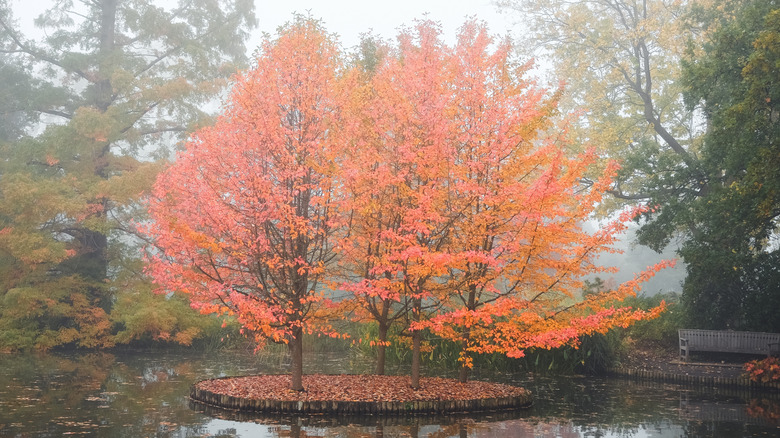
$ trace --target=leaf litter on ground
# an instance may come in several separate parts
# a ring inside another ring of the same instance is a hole
[[[202,381],[196,384],[197,388],[217,394],[223,394],[241,398],[286,401],[350,401],[365,402],[398,401],[467,400],[521,396],[528,394],[526,389],[505,384],[477,381],[462,383],[456,380],[436,377],[421,378],[420,389],[412,389],[409,376],[353,375],[332,375],[315,374],[303,376],[304,392],[290,390],[290,375],[265,375],[225,378]]]

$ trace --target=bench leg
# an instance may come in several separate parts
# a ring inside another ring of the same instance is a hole
[[[771,357],[775,355],[780,355],[780,343],[774,342],[773,343],[769,343],[768,346],[767,357]]]
[[[685,362],[688,362],[689,356],[689,348],[687,344],[687,340],[685,339],[681,339],[679,340],[680,348],[680,359]]]

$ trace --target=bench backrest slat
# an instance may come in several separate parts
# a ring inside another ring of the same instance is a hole
[[[679,329],[679,337],[683,346],[683,339],[686,350],[695,351],[708,351],[723,352],[746,353],[767,353],[776,349],[780,343],[780,333],[751,332],[733,331],[726,331],[691,329]]]

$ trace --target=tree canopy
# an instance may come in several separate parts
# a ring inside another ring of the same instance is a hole
[[[658,0],[601,0],[589,1],[503,0],[498,2],[504,8],[517,11],[528,25],[526,55],[538,57],[552,64],[551,79],[563,81],[566,88],[562,105],[566,112],[578,111],[583,115],[575,124],[574,133],[579,144],[596,146],[601,153],[621,163],[621,169],[610,192],[619,200],[633,202],[664,196],[664,202],[673,199],[682,202],[695,198],[699,191],[698,138],[700,134],[694,112],[684,105],[682,97],[683,86],[680,80],[680,63],[693,30],[683,18],[689,2]],[[670,175],[686,174],[688,180],[680,178],[672,182],[668,180]],[[621,203],[610,202],[612,208]]]
[[[203,313],[233,314],[256,339],[288,344],[292,357],[292,390],[302,390],[301,336],[305,332],[333,333],[328,323],[340,309],[332,300],[353,300],[382,325],[398,321],[412,341],[412,387],[420,385],[421,334],[425,329],[462,343],[463,369],[470,367],[472,353],[496,352],[519,358],[525,349],[575,345],[581,336],[657,315],[664,306],[645,312],[619,306],[621,301],[637,292],[638,284],[668,264],[658,264],[620,287],[581,297],[584,275],[604,271],[593,263],[597,255],[608,250],[634,210],[592,235],[581,228],[610,185],[616,169],[613,165],[591,185],[580,180],[597,158],[593,150],[573,155],[565,127],[550,122],[559,94],[538,88],[524,79],[525,67],[511,59],[508,41],[491,50],[492,40],[483,24],[467,22],[455,47],[443,43],[437,24],[426,20],[400,32],[397,45],[373,58],[376,62],[344,66],[334,40],[314,19],[298,17],[265,42],[253,68],[239,77],[218,123],[198,131],[173,163],[160,175],[149,203],[152,222],[144,228],[155,244],[148,271],[164,291],[183,290]],[[353,296],[336,293],[340,287]],[[387,319],[393,311],[400,319]]]
[[[701,54],[693,53],[685,61],[683,79],[687,89],[686,97],[690,105],[702,104],[708,126],[701,152],[701,162],[707,176],[707,192],[697,200],[686,205],[673,205],[666,220],[660,221],[643,237],[648,240],[667,235],[670,227],[686,226],[691,230],[681,252],[689,266],[684,298],[693,321],[699,326],[770,331],[780,330],[780,323],[775,316],[780,309],[780,281],[778,235],[780,212],[780,152],[779,139],[780,99],[780,3],[773,1],[752,1],[715,2],[714,8],[693,9],[692,17],[707,31]]]

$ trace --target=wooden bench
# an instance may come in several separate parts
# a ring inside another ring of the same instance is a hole
[[[780,333],[751,332],[741,331],[726,331],[691,329],[678,329],[681,360],[688,361],[690,351],[699,351],[754,354],[765,354],[769,356],[780,352]]]

